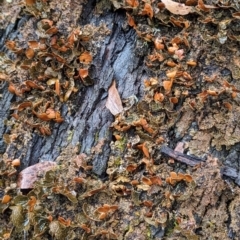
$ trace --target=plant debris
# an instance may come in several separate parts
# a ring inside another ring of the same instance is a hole
[[[138,37],[136,43],[136,53],[143,58],[147,67],[144,94],[140,100],[133,96],[127,99],[121,99],[114,79],[108,91],[108,96],[105,106],[115,117],[110,130],[114,134],[106,169],[107,178],[101,179],[93,175],[93,154],[104,152],[104,139],[100,139],[88,154],[78,152],[77,146],[67,146],[61,153],[55,162],[41,162],[19,172],[18,168],[21,164],[21,157],[13,159],[6,153],[0,156],[0,204],[1,212],[0,223],[3,227],[0,231],[0,239],[80,239],[168,239],[218,239],[239,238],[239,187],[224,179],[227,175],[239,185],[239,170],[226,166],[216,158],[209,154],[210,149],[229,149],[240,141],[239,127],[240,101],[239,35],[239,16],[240,6],[237,1],[167,0],[152,1],[126,0],[100,0],[96,6],[96,14],[101,14],[107,9],[124,9],[129,27],[134,29]],[[83,88],[93,85],[95,80],[91,75],[91,65],[98,51],[96,41],[101,41],[109,32],[104,24],[97,26],[90,25],[78,26],[77,21],[84,8],[84,0],[78,3],[71,1],[58,2],[54,0],[48,1],[25,0],[11,5],[11,10],[6,10],[10,3],[4,3],[4,15],[8,20],[10,11],[14,11],[13,20],[20,14],[28,14],[32,16],[21,31],[22,37],[16,40],[8,39],[5,44],[8,53],[0,53],[0,81],[8,82],[8,91],[16,96],[16,101],[11,107],[12,114],[8,124],[13,129],[2,137],[9,147],[12,142],[20,149],[16,142],[21,137],[29,138],[33,130],[46,137],[52,135],[52,123],[61,124],[64,120],[62,106],[69,103],[76,93]],[[5,21],[2,17],[0,23],[5,26]]]

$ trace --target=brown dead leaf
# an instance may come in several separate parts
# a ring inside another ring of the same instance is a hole
[[[79,59],[81,63],[90,64],[92,61],[92,55],[88,52],[87,51],[83,52],[80,56]]]
[[[4,204],[8,203],[11,199],[11,196],[9,195],[4,195],[2,198],[2,199],[1,203]]]
[[[235,18],[240,19],[240,12],[234,12],[236,13],[232,13],[232,16]]]
[[[150,17],[152,20],[152,18],[154,14],[153,15],[153,10],[151,5],[147,3],[145,3],[144,8],[141,13],[141,15],[146,15]]]
[[[35,4],[36,0],[25,0],[26,5],[31,6],[31,5]]]
[[[163,81],[163,85],[164,89],[168,92],[171,90],[173,82],[173,78],[172,77],[170,81],[167,80]]]
[[[32,59],[34,56],[34,50],[32,48],[28,48],[25,52],[25,54],[28,59]]]
[[[59,216],[58,219],[59,222],[63,225],[67,227],[68,227],[71,225],[71,221],[68,217],[68,219],[64,219],[64,218]]]
[[[163,102],[164,98],[164,95],[162,93],[156,92],[154,95],[154,100],[157,102]]]
[[[138,0],[126,0],[126,3],[131,7],[135,8],[139,6],[139,4]]]
[[[150,158],[150,156],[148,148],[146,145],[146,143],[145,141],[142,145],[142,150],[144,154],[147,158]]]
[[[122,102],[119,95],[118,91],[116,87],[116,83],[115,80],[114,80],[108,91],[108,98],[106,104],[106,106],[110,111],[113,115],[116,115],[122,112],[123,110]]]
[[[194,11],[193,7],[189,6],[187,6],[184,4],[178,3],[171,0],[162,0],[162,4],[163,2],[165,6],[171,13],[179,15],[186,15],[192,12],[194,12]]]
[[[219,8],[211,5],[205,5],[203,1],[204,0],[198,0],[198,8],[201,10],[206,12],[210,10],[211,9],[212,9]]]
[[[88,76],[88,69],[79,69],[79,75],[82,80]]]
[[[31,196],[30,199],[27,204],[29,207],[28,206],[29,212],[32,212],[34,210],[34,206],[36,205],[37,200],[35,196]]]
[[[126,171],[131,172],[133,172],[137,169],[138,165],[136,164],[130,164],[126,167]]]
[[[130,26],[134,28],[136,28],[136,24],[133,18],[130,14],[126,13],[128,20],[129,27]]]
[[[151,180],[148,178],[144,176],[143,175],[142,179],[141,179],[144,184],[151,186],[153,184]]]
[[[160,50],[164,49],[165,45],[164,47],[163,40],[161,38],[157,37],[154,41],[155,48],[158,50]]]

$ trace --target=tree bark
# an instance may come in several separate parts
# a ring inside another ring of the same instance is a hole
[[[95,43],[102,45],[91,66],[90,71],[91,76],[94,80],[93,86],[83,87],[77,95],[71,99],[73,108],[72,113],[69,113],[69,108],[68,103],[62,105],[61,113],[65,120],[62,124],[54,123],[52,134],[48,137],[44,137],[34,132],[22,145],[20,149],[15,145],[8,146],[7,151],[3,140],[0,141],[0,149],[1,153],[7,152],[9,158],[21,158],[21,170],[40,161],[54,161],[68,145],[79,146],[79,152],[82,153],[90,154],[92,147],[96,146],[99,142],[103,142],[101,153],[93,154],[93,172],[101,177],[105,174],[106,166],[110,151],[110,143],[112,136],[110,126],[114,119],[113,115],[109,111],[105,106],[109,88],[113,80],[116,80],[117,88],[122,99],[128,98],[133,95],[139,97],[142,95],[144,72],[143,58],[135,53],[136,33],[132,28],[126,26],[126,19],[124,11],[108,12],[99,16],[95,16],[95,1],[89,1],[84,7],[83,13],[79,21],[79,25],[94,24],[99,24],[102,20],[106,24],[110,31],[110,35],[107,36],[102,43]],[[16,100],[14,96],[8,92],[6,82],[1,87],[2,95],[2,101],[0,102],[1,112],[0,134],[3,135],[11,131],[4,123],[5,120],[10,118],[11,111],[9,111],[11,103]],[[23,16],[17,23],[9,25],[7,29],[1,31],[1,36],[0,49],[6,51],[4,44],[7,39],[13,40],[17,40],[20,28],[30,16]],[[73,135],[69,141],[69,134]]]

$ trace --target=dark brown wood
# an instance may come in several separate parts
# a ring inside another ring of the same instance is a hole
[[[161,148],[161,153],[166,155],[178,161],[186,164],[190,166],[194,166],[198,164],[202,161],[204,161],[204,160],[198,157],[190,155],[184,154],[180,152],[172,150],[172,149],[165,145],[164,144]]]

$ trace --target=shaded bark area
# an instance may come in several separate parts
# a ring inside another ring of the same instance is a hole
[[[62,124],[54,124],[53,127],[52,135],[48,137],[43,137],[34,132],[33,134],[23,141],[24,143],[20,149],[14,145],[10,145],[7,150],[8,156],[12,158],[21,158],[22,165],[21,170],[40,161],[54,161],[65,147],[69,145],[78,146],[80,153],[90,154],[92,147],[103,141],[101,153],[93,154],[93,170],[96,175],[104,175],[110,151],[109,145],[112,137],[110,126],[114,118],[105,105],[108,93],[107,92],[113,80],[116,80],[118,90],[122,100],[131,96],[141,97],[142,93],[142,84],[144,76],[144,72],[143,59],[135,54],[135,46],[136,34],[133,29],[124,27],[125,21],[125,13],[121,11],[114,12],[109,12],[101,16],[94,15],[94,1],[89,1],[87,5],[84,7],[85,11],[80,21],[81,25],[90,23],[97,25],[102,21],[106,24],[110,31],[110,35],[107,36],[103,43],[96,43],[101,45],[99,52],[94,60],[90,69],[90,74],[94,81],[94,85],[89,87],[84,87],[67,103],[62,106],[61,113],[65,120]],[[4,119],[9,118],[10,114],[9,108],[14,98],[7,90],[6,84],[2,87],[3,95],[1,103],[2,110],[1,115],[5,117],[1,119],[0,134],[8,133],[9,129],[4,124]],[[1,43],[3,45],[6,39],[15,39],[18,34],[18,29],[26,20],[25,16],[15,27],[10,27],[3,33]],[[1,139],[1,151],[4,152],[6,146]]]

